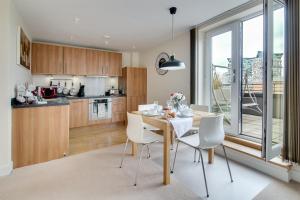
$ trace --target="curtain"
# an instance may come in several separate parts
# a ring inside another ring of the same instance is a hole
[[[285,123],[284,128],[284,134],[283,155],[284,159],[295,162],[300,164],[300,85],[299,44],[299,0],[286,0],[286,21],[286,60],[285,62],[286,66],[285,79],[286,77],[285,96],[285,115],[284,119]]]
[[[190,68],[190,103],[193,104],[197,103],[196,100],[196,79],[196,75],[197,57],[197,28],[194,28],[190,30]]]

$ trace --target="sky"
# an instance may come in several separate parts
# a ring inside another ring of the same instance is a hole
[[[243,57],[256,57],[258,51],[263,51],[263,17],[261,14],[260,16],[247,20],[243,22]],[[230,31],[217,36],[212,38],[212,50],[213,52],[212,57],[214,65],[218,65],[227,66],[228,64],[227,58],[231,58],[231,49],[232,37],[231,39],[232,32]],[[274,11],[273,20],[274,20],[273,35],[274,39],[273,40],[273,53],[284,53],[284,31],[283,27],[284,23],[284,9],[282,8]]]

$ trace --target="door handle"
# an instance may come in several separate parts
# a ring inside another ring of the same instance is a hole
[[[236,69],[232,69],[232,78],[231,82],[234,83],[236,82]]]

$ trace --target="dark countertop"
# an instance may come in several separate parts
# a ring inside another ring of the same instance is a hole
[[[124,97],[127,95],[116,95],[112,96],[88,96],[80,97],[74,96],[60,97],[53,99],[47,99],[47,104],[22,104],[16,101],[16,98],[12,99],[11,104],[12,108],[23,108],[40,107],[55,106],[59,106],[68,105],[70,104],[69,100],[85,99],[96,98],[111,98]]]
[[[111,96],[86,96],[82,97],[74,96],[67,96],[66,98],[70,100],[80,99],[84,99],[99,98],[115,98],[120,97],[124,97],[127,95],[115,95]]]
[[[69,105],[69,100],[65,98],[56,98],[58,99],[54,99],[47,101],[47,104],[21,104],[15,100],[12,100],[12,104],[11,102],[12,108],[26,108],[39,107],[56,106],[60,106]]]

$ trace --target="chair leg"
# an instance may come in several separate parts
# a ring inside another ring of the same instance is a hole
[[[196,161],[196,149],[195,147],[194,154],[194,164]]]
[[[222,143],[222,149],[223,147],[224,154],[226,161],[229,173],[231,181],[232,183],[233,181],[231,171],[228,160],[225,148],[225,147]]]
[[[199,152],[201,159],[202,166],[204,178],[205,184],[206,189],[207,197],[209,197],[208,188],[207,184],[206,175],[205,171],[203,158],[202,153],[200,148],[199,147]]]
[[[175,153],[174,159],[171,171],[172,174],[174,171],[175,163],[178,149],[179,141],[177,141]]]
[[[137,180],[140,168],[140,166],[141,162],[144,149],[145,146],[147,146],[143,144],[142,148],[140,153],[139,160],[137,168],[137,172],[136,173],[134,186],[137,186]]]
[[[149,145],[145,145],[147,146],[147,159],[150,159],[151,157]]]
[[[200,153],[199,151],[198,162],[199,164],[200,162]]]
[[[122,157],[121,161],[120,168],[122,168],[122,165],[124,160],[125,154],[127,147],[129,139],[127,137],[126,143],[124,148]]]

